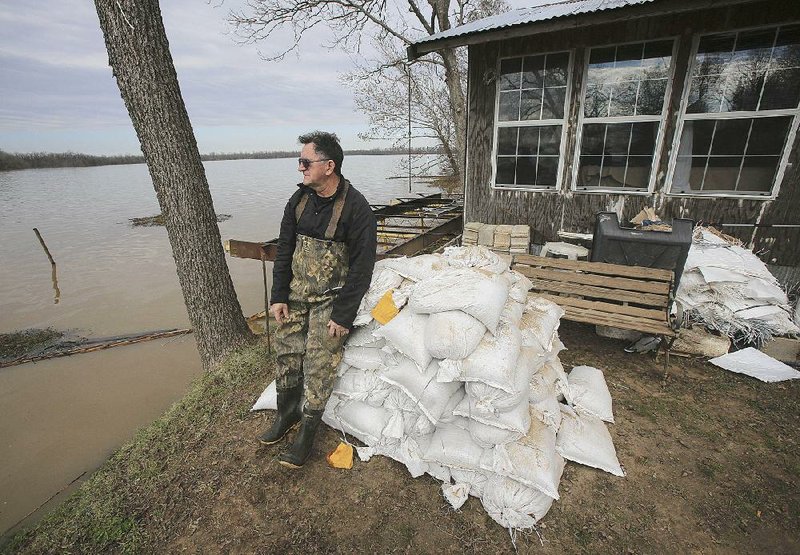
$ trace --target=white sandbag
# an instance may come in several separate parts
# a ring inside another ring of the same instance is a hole
[[[445,408],[452,397],[463,386],[456,382],[443,383],[436,380],[436,376],[438,372],[438,361],[433,360],[422,374],[416,371],[414,363],[408,359],[394,367],[387,369],[381,376],[381,380],[397,387],[410,397],[417,405],[420,411],[433,423],[437,423]]]
[[[453,424],[440,424],[432,436],[424,457],[425,461],[447,467],[451,467],[468,470],[479,471],[481,458],[484,450],[473,441],[469,432]]]
[[[251,411],[264,410],[277,410],[277,397],[276,382],[274,379],[261,394],[251,409]]]
[[[478,408],[474,399],[467,394],[453,411],[453,414],[477,421],[488,425],[507,430],[524,434],[528,429],[530,422],[529,404],[523,402],[507,411],[485,412]]]
[[[525,349],[521,349],[516,363],[515,380],[511,392],[500,389],[481,382],[467,382],[465,386],[466,392],[474,401],[477,408],[485,413],[491,413],[510,410],[521,403],[528,403],[531,390],[531,378],[533,374],[533,366],[537,361]]]
[[[618,476],[625,476],[618,460],[611,436],[603,421],[596,417],[585,414],[579,414],[569,407],[562,404],[562,420],[557,436],[556,451],[565,458],[572,461],[604,470]]]
[[[532,410],[530,415],[534,418],[544,423],[556,432],[559,430],[562,420],[561,405],[558,401],[556,394],[552,394],[539,401],[531,403]]]
[[[426,473],[438,480],[444,482],[449,482],[451,479],[451,469],[445,466],[439,464],[427,462],[427,468]]]
[[[494,335],[487,332],[475,350],[460,363],[459,378],[463,381],[478,381],[511,393],[515,392],[517,381],[517,361],[520,353],[521,341],[519,329],[502,321]]]
[[[466,395],[465,389],[461,386],[453,395],[445,406],[437,424],[438,425],[444,423],[454,423],[463,420],[461,416],[456,416],[453,412]]]
[[[385,343],[385,339],[373,335],[374,331],[382,327],[378,322],[373,320],[369,324],[357,327],[348,335],[345,345],[345,350],[349,347],[383,347]]]
[[[446,482],[441,485],[443,495],[455,511],[461,508],[468,498],[469,494],[469,484],[457,483],[453,484]]]
[[[509,296],[504,306],[500,317],[500,319],[508,322],[517,327],[519,327],[525,307],[525,303],[521,303],[516,301]]]
[[[361,326],[370,323],[372,320],[371,312],[386,292],[399,286],[403,279],[401,275],[389,268],[385,267],[385,264],[376,264],[372,276],[369,289],[362,298],[354,323],[355,326]]]
[[[451,471],[452,480],[457,484],[463,484],[468,486],[468,494],[479,498],[484,494],[484,489],[488,479],[488,475],[484,472],[479,472],[453,468]]]
[[[495,475],[489,477],[481,502],[491,518],[504,527],[512,531],[531,528],[542,518],[547,514],[554,500],[539,491],[507,478]]]
[[[529,401],[532,403],[539,403],[550,397],[556,398],[557,394],[555,388],[555,382],[552,378],[552,373],[537,371],[531,377],[529,387]]]
[[[373,333],[377,336],[384,338],[398,351],[415,362],[419,371],[424,371],[432,359],[425,346],[424,333],[429,318],[428,314],[420,314],[404,309],[388,323]]]
[[[511,285],[509,291],[509,297],[519,303],[525,304],[530,290],[533,286],[533,284],[530,279],[519,272],[515,270],[511,270],[504,275],[509,278]]]
[[[381,371],[363,370],[355,368],[351,368],[348,372],[337,378],[334,383],[333,390],[340,398],[364,402],[372,406],[379,407],[384,406],[387,397],[391,391],[387,383],[380,379]]]
[[[412,257],[404,257],[384,259],[383,263],[385,267],[390,269],[405,278],[418,282],[436,275],[448,269],[448,263],[440,255],[428,254],[424,254]]]
[[[564,310],[551,301],[540,297],[529,297],[526,303],[526,307],[519,325],[522,335],[523,345],[534,348],[543,353],[551,350],[555,337],[555,333],[559,326],[561,318],[564,314]]]
[[[337,377],[339,377],[345,374],[346,372],[352,368],[350,365],[346,363],[342,360],[338,366],[336,372]]]
[[[571,371],[568,377],[569,398],[578,412],[583,412],[610,423],[614,422],[612,406],[612,399],[602,371],[596,368],[587,366],[576,366]]]
[[[374,446],[381,443],[384,429],[388,423],[391,415],[389,411],[383,408],[373,407],[365,403],[357,401],[348,401],[339,403],[333,411],[334,423],[329,425],[355,437],[360,441],[370,446]]]
[[[347,364],[358,369],[365,370],[375,370],[384,366],[383,357],[380,348],[364,346],[345,346],[342,360]]]
[[[524,435],[523,432],[501,428],[469,418],[469,431],[471,436],[480,447],[488,448],[504,444],[518,440]]]
[[[481,465],[484,469],[507,477],[539,490],[546,495],[554,499],[559,499],[558,488],[565,465],[564,458],[556,452],[556,434],[550,427],[532,417],[529,432],[517,441],[497,446],[485,455]]]
[[[558,357],[553,357],[547,359],[539,371],[545,378],[548,381],[552,383],[557,394],[567,400],[567,402],[571,402],[572,395],[570,389],[568,378],[561,362]]]
[[[451,267],[458,268],[477,268],[495,274],[503,274],[509,270],[509,263],[498,255],[484,246],[471,245],[469,246],[451,246],[444,249],[443,257]]]
[[[460,310],[474,317],[485,325],[490,332],[495,333],[503,307],[508,296],[508,281],[499,276],[486,274],[477,270],[466,268],[448,270],[417,284],[410,297],[407,308],[418,313],[437,313],[452,310]]]
[[[426,326],[424,339],[426,348],[432,357],[439,359],[449,359],[460,360],[471,354],[480,342],[487,330],[483,324],[475,318],[459,310],[454,310],[431,314]]]

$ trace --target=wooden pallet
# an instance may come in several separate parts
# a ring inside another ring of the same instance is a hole
[[[565,310],[565,319],[586,323],[609,326],[673,338],[678,334],[670,317],[673,272],[668,270],[540,257],[521,254],[513,257],[512,268],[531,279],[533,286],[530,294],[552,300]]]

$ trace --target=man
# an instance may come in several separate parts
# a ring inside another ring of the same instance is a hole
[[[303,146],[298,163],[304,179],[287,203],[281,224],[277,256],[274,263],[271,312],[278,323],[275,338],[277,361],[277,414],[272,426],[258,438],[264,444],[275,444],[300,422],[301,427],[290,448],[279,456],[280,464],[295,468],[302,466],[310,456],[314,438],[326,404],[331,394],[344,343],[351,328],[362,298],[369,287],[375,261],[377,241],[375,217],[366,199],[342,176],[343,151],[335,134],[317,131],[298,137]],[[305,392],[305,407],[301,407],[301,397]]]

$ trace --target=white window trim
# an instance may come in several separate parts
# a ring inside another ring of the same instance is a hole
[[[572,169],[571,191],[578,194],[610,194],[646,196],[654,193],[658,167],[664,142],[667,119],[666,114],[668,106],[672,93],[675,74],[676,58],[678,51],[678,41],[676,36],[668,36],[663,38],[634,41],[585,48],[582,86],[578,103],[578,117]],[[665,93],[661,111],[659,115],[633,116],[619,116],[599,118],[589,118],[591,123],[623,123],[650,122],[655,121],[659,122],[659,129],[653,151],[653,161],[650,172],[650,177],[647,189],[632,190],[623,188],[578,188],[577,181],[584,120],[584,106],[586,90],[588,85],[588,72],[591,50],[597,48],[617,47],[632,44],[656,42],[671,39],[673,43]]]
[[[795,140],[800,120],[800,105],[794,109],[783,109],[764,111],[748,111],[690,114],[686,113],[692,77],[696,63],[699,44],[702,37],[730,33],[737,33],[760,29],[772,29],[798,24],[796,22],[782,24],[740,28],[711,33],[696,34],[693,38],[689,61],[683,87],[683,92],[668,165],[666,180],[666,195],[672,197],[695,198],[725,198],[768,201],[777,198],[786,170],[790,165],[788,159]],[[790,126],[783,153],[780,158],[778,169],[770,194],[736,193],[713,191],[705,193],[701,192],[672,192],[673,181],[677,163],[678,151],[685,121],[714,119],[715,120],[786,116],[794,116],[794,120]]]
[[[492,156],[491,160],[492,166],[490,185],[492,190],[519,191],[550,193],[559,193],[562,187],[565,159],[565,146],[567,135],[567,126],[573,86],[573,79],[574,49],[564,50],[557,50],[502,57],[497,60],[496,71],[495,100],[493,130]],[[499,122],[500,77],[500,68],[503,60],[533,56],[545,56],[563,52],[568,52],[567,82],[565,92],[564,115],[562,119],[513,121]],[[520,186],[496,185],[498,135],[500,127],[540,127],[548,125],[562,125],[562,133],[559,151],[559,159],[556,183],[552,186]]]

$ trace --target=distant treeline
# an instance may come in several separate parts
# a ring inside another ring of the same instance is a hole
[[[10,153],[0,150],[0,171],[46,168],[80,167],[144,163],[144,157],[140,155],[101,156],[70,152],[62,153]],[[293,158],[298,155],[298,151],[262,151],[264,152],[212,153],[201,155],[202,160],[210,161],[253,159]],[[408,150],[403,148],[387,148],[383,149],[363,149],[346,151],[345,155],[403,155],[408,154]],[[439,147],[412,148],[411,153],[416,155],[437,154],[442,151]]]

